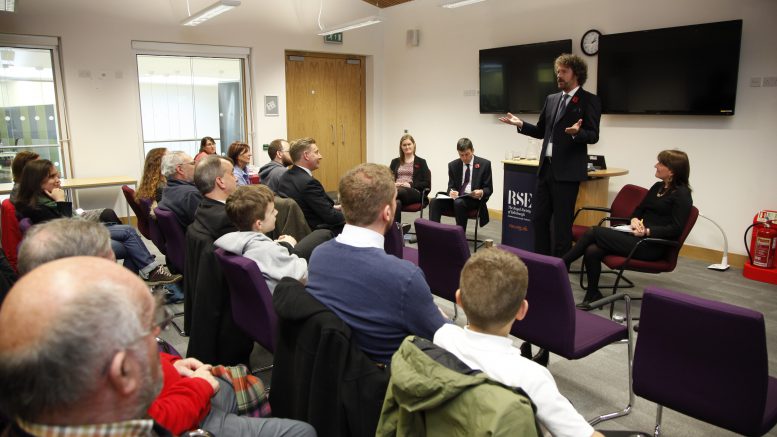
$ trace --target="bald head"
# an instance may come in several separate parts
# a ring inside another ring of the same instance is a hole
[[[153,323],[155,303],[147,287],[138,277],[119,265],[106,259],[90,257],[70,257],[46,263],[24,275],[11,290],[0,308],[0,393],[0,407],[9,416],[42,423],[56,424],[44,419],[54,417],[62,424],[79,424],[67,421],[87,413],[97,420],[122,420],[140,417],[158,391],[152,378],[141,374],[130,388],[114,377],[114,367],[121,372],[141,371],[143,366],[128,364],[127,357],[131,356],[131,363],[145,362],[145,367],[153,369],[154,363],[150,362],[148,342],[141,342]]]

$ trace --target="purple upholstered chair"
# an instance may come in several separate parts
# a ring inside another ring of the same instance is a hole
[[[418,265],[418,253],[417,249],[404,246],[404,241],[401,230],[399,229],[399,225],[395,222],[387,231],[384,237],[384,249],[388,254],[393,255],[401,259],[404,259]]]
[[[217,248],[215,254],[221,265],[229,286],[233,319],[238,326],[256,342],[273,354],[275,350],[277,319],[272,303],[272,295],[262,274],[256,262],[248,258]]]
[[[526,298],[529,303],[529,311],[524,319],[513,324],[510,334],[570,360],[580,359],[610,344],[617,342],[626,342],[628,358],[627,365],[630,382],[631,378],[632,341],[629,296],[623,293],[606,297],[592,303],[592,307],[599,308],[615,300],[622,299],[626,301],[627,327],[592,313],[576,309],[566,267],[560,258],[541,255],[500,244],[499,248],[517,255],[527,265],[529,276],[528,290]],[[634,403],[634,395],[629,382],[629,403],[623,410],[598,416],[590,421],[592,425],[607,420],[629,414]]]
[[[23,237],[24,237],[26,233],[33,224],[30,218],[25,217],[20,220],[19,221],[19,230],[22,236]]]
[[[137,228],[141,235],[147,239],[152,239],[149,231],[148,222],[150,210],[147,208],[143,210],[140,204],[135,200],[136,194],[135,190],[131,188],[127,185],[123,185],[121,188],[124,196],[128,204],[135,214],[137,221]]]
[[[161,253],[166,255],[167,253],[165,236],[163,234],[156,217],[149,216],[148,224],[151,240],[157,248]],[[141,201],[145,203],[145,200]]]
[[[155,208],[155,212],[157,223],[165,240],[166,254],[166,259],[177,272],[183,272],[185,263],[185,250],[186,246],[185,231],[178,221],[177,218],[173,212],[159,208]]]
[[[174,346],[165,340],[159,337],[155,337],[158,347],[158,351],[161,352],[180,357],[183,356],[176,350]]]
[[[662,406],[743,435],[760,436],[771,430],[777,422],[777,379],[768,375],[768,361],[764,317],[756,311],[654,287],[647,287],[643,297],[640,326],[633,367],[633,387],[636,394],[658,404],[656,423],[656,436],[660,430]]]
[[[457,308],[455,304],[455,292],[458,288],[461,270],[470,256],[470,252],[468,244],[463,228],[457,225],[443,224],[420,218],[414,222],[418,241],[418,264],[425,276],[432,293],[454,303],[454,320],[457,316]]]

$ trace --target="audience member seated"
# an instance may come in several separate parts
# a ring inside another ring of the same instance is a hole
[[[588,309],[590,303],[603,297],[598,287],[602,260],[606,256],[612,254],[626,257],[642,238],[650,237],[674,240],[679,238],[687,222],[693,204],[689,179],[690,167],[687,153],[677,150],[664,150],[658,154],[655,175],[660,181],[653,185],[643,200],[631,215],[630,228],[625,232],[606,227],[592,227],[579,239],[573,248],[562,257],[567,266],[584,255],[585,268],[588,282],[588,288],[583,301],[578,307]],[[656,244],[641,244],[633,255],[634,259],[650,261],[659,259],[666,253],[667,246]]]
[[[227,155],[234,163],[234,173],[238,185],[251,185],[247,167],[251,162],[252,155],[250,146],[244,142],[235,141],[229,146]]]
[[[363,351],[376,362],[387,364],[406,336],[412,334],[431,339],[434,332],[448,321],[433,302],[432,295],[421,270],[410,262],[385,253],[384,246],[384,234],[394,221],[396,190],[391,172],[387,167],[374,164],[362,164],[347,172],[340,181],[339,191],[343,209],[347,222],[343,231],[338,237],[319,246],[310,259],[307,291],[333,311],[352,329],[354,337]]]
[[[402,206],[422,202],[427,200],[421,198],[423,191],[431,188],[431,174],[429,169],[425,160],[416,155],[416,144],[414,138],[409,134],[405,134],[400,138],[399,154],[399,158],[394,158],[390,164],[390,168],[394,175],[395,183],[397,190],[397,203],[395,221],[401,223]]]
[[[235,191],[237,185],[231,160],[214,154],[198,162],[194,175],[195,184],[204,197],[186,234],[186,259],[184,269],[185,278],[184,330],[190,334],[187,356],[196,358],[204,362],[216,362],[228,365],[248,364],[253,342],[235,323],[232,317],[229,289],[214,252],[214,242],[223,235],[238,230],[228,218],[225,208],[226,198]]]
[[[226,199],[226,214],[239,231],[226,234],[214,242],[216,246],[233,253],[242,255],[255,261],[261,270],[270,291],[273,292],[276,285],[283,277],[291,277],[303,283],[307,282],[307,262],[315,247],[332,238],[331,230],[317,230],[298,242],[292,236],[282,235],[274,241],[265,234],[274,230],[277,212],[274,205],[274,195],[268,187],[261,185],[240,187]]]
[[[162,197],[162,193],[167,184],[167,179],[162,173],[161,169],[163,156],[167,153],[167,148],[154,148],[147,153],[144,164],[144,168],[142,176],[135,194],[135,200],[138,204],[145,199],[149,201],[151,214]]]
[[[157,422],[176,435],[201,427],[215,435],[246,436],[263,435],[274,436],[276,431],[285,430],[293,434],[311,435],[308,425],[283,419],[263,419],[239,416],[236,411],[237,401],[233,385],[228,378],[214,375],[211,365],[207,365],[193,358],[182,358],[160,352],[160,360],[162,368],[163,384],[161,391],[149,408],[148,413]],[[32,228],[25,239],[20,252],[20,268],[23,275],[43,264],[59,259],[80,256],[91,256],[115,261],[110,246],[109,233],[105,228],[95,223],[72,219],[56,219]],[[217,373],[228,372],[232,375],[237,374],[241,369],[219,367]],[[160,315],[160,331],[170,320],[169,315]],[[236,382],[253,382],[253,377],[236,378]],[[263,387],[259,382],[260,390],[259,395],[264,396]],[[72,235],[63,239],[63,234]]]
[[[194,184],[195,161],[184,152],[180,151],[171,151],[164,155],[161,162],[161,172],[167,181],[167,185],[163,190],[159,207],[174,213],[182,227],[186,228],[194,219],[195,214],[203,198],[202,195]]]
[[[460,288],[456,293],[456,303],[464,309],[469,325],[463,328],[447,323],[434,334],[434,343],[448,350],[470,367],[484,372],[493,379],[509,386],[522,388],[536,405],[536,416],[541,425],[555,436],[600,436],[560,393],[550,372],[541,365],[521,356],[521,351],[513,346],[508,334],[514,322],[524,318],[530,306],[525,299],[528,283],[528,270],[522,261],[513,254],[494,248],[479,251],[469,259],[462,270]]]
[[[216,154],[216,150],[215,141],[212,137],[207,136],[202,138],[199,151],[197,155],[195,156],[194,161],[198,163],[201,159],[207,156]]]
[[[439,222],[443,213],[453,213],[457,224],[466,231],[469,211],[478,208],[482,202],[483,206],[480,210],[480,227],[485,226],[489,220],[488,210],[485,205],[493,191],[491,165],[489,160],[475,156],[472,142],[467,138],[461,138],[457,144],[457,149],[460,159],[454,160],[448,164],[448,174],[449,178],[447,192],[450,199],[439,198],[431,200],[430,209],[430,220]]]
[[[35,224],[62,217],[72,217],[72,204],[65,201],[64,191],[59,187],[59,174],[50,160],[36,160],[28,163],[23,169],[16,205],[17,213],[28,218]],[[81,217],[89,221],[105,222],[110,233],[114,251],[121,253],[126,268],[137,273],[147,281],[148,285],[170,284],[181,280],[181,275],[172,274],[164,265],[159,264],[148,250],[135,229],[127,225],[118,224],[118,219],[112,210],[107,209],[98,214],[95,209],[91,215],[86,211]]]
[[[268,186],[273,192],[277,193],[280,178],[286,171],[289,166],[293,164],[289,154],[290,150],[290,145],[285,139],[275,139],[270,144],[268,148],[268,154],[271,160],[259,169],[260,183]]]
[[[55,261],[42,266],[22,277],[10,292],[0,310],[0,410],[14,421],[2,434],[11,436],[76,435],[113,435],[124,429],[129,436],[170,435],[147,418],[146,412],[163,385],[155,338],[158,329],[153,298],[145,284],[114,262],[92,257],[75,257]]]
[[[340,209],[326,193],[321,183],[313,177],[312,172],[319,168],[322,157],[314,139],[310,138],[304,138],[294,142],[291,146],[290,153],[294,166],[288,170],[281,176],[277,194],[295,200],[302,210],[310,228],[314,230],[318,228],[325,228],[330,229],[337,233],[341,231],[345,221],[343,214]]]
[[[15,202],[18,191],[18,184],[21,178],[22,172],[27,163],[37,159],[40,157],[37,153],[30,151],[20,151],[15,155],[11,165],[12,173],[13,186],[9,196],[11,202]]]

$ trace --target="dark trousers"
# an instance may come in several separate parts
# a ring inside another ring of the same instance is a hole
[[[532,221],[534,229],[535,245],[535,253],[560,257],[570,249],[572,240],[572,224],[574,216],[574,209],[579,189],[579,181],[557,181],[554,176],[549,158],[544,158],[538,177],[536,193],[533,198],[533,214]]]
[[[291,252],[299,257],[309,261],[313,251],[317,246],[335,237],[332,231],[325,229],[317,229],[310,233],[296,244]]]
[[[456,224],[463,228],[466,233],[469,211],[477,209],[480,205],[480,200],[467,196],[452,199],[432,199],[430,206],[430,221],[440,222],[442,214],[455,216]]]
[[[596,226],[590,229],[579,239],[573,248],[562,257],[567,266],[584,255],[584,261],[590,294],[598,290],[598,285],[601,272],[601,262],[605,256],[612,255],[627,256],[635,246],[641,238],[627,233],[613,230],[609,228]],[[650,261],[660,259],[665,253],[665,247],[654,244],[643,243],[633,256],[634,259]]]
[[[421,202],[421,192],[413,188],[405,187],[397,187],[397,197],[396,204],[395,221],[398,223],[402,223],[401,219],[402,207],[404,205],[408,205]]]

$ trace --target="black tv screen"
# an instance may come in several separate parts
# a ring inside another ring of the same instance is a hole
[[[601,99],[603,114],[677,114],[700,115],[733,115],[735,109],[742,20],[729,21],[615,34],[602,35],[599,44],[597,93]]]
[[[563,53],[572,53],[572,39],[563,40],[480,50],[479,55],[480,89],[480,113],[487,114],[511,112],[516,113],[539,113],[548,94],[558,92],[554,70],[554,60]]]

